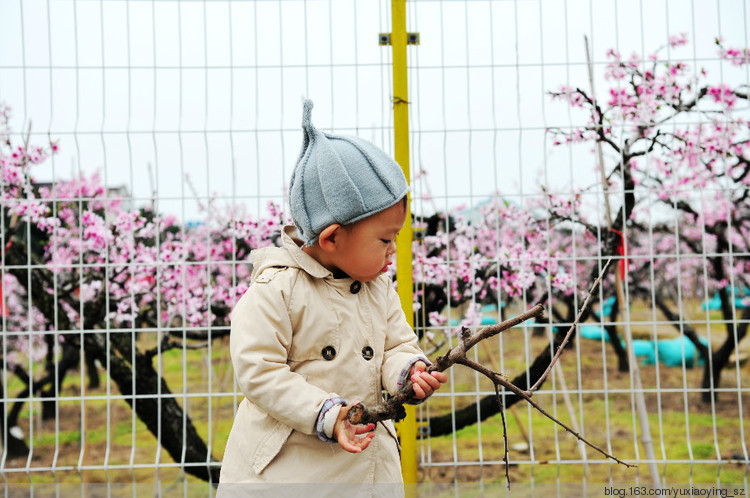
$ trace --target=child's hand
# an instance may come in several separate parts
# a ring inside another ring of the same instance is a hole
[[[340,409],[337,419],[334,425],[333,434],[339,445],[343,449],[352,453],[358,453],[363,451],[371,442],[375,435],[374,429],[376,424],[360,425],[354,425],[349,422],[347,415],[352,406],[357,404],[356,402],[351,405],[345,406]]]
[[[430,373],[426,373],[427,365],[422,361],[417,361],[412,367],[410,371],[410,379],[412,380],[414,393],[417,399],[423,399],[431,395],[443,384],[447,382],[448,378],[446,373],[434,371]]]

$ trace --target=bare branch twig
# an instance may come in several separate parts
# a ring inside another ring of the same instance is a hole
[[[492,337],[529,319],[541,316],[545,310],[543,304],[538,304],[529,310],[517,316],[495,325],[484,328],[472,336],[468,328],[463,328],[460,342],[456,347],[451,349],[444,355],[436,359],[435,363],[428,368],[428,372],[436,371],[442,372],[461,360],[466,358],[466,352],[481,340]],[[380,405],[369,407],[361,402],[350,409],[348,416],[351,423],[358,424],[376,423],[382,420],[397,419],[402,410],[403,404],[414,400],[413,383],[408,379],[403,387],[386,401]]]
[[[593,284],[581,307],[581,309],[571,326],[561,344],[558,348],[555,355],[547,368],[543,374],[531,388],[526,391],[526,394],[530,396],[534,392],[540,387],[559,358],[576,329],[577,326],[584,312],[588,307],[591,299],[596,289],[600,283],[608,268],[612,259],[608,259],[599,276]]]
[[[476,344],[528,320],[541,317],[545,309],[541,302],[523,313],[501,323],[484,328],[472,335],[468,328],[463,327],[458,345],[436,359],[434,364],[428,368],[428,372],[446,370],[455,364],[461,364],[485,376],[493,382],[501,414],[503,418],[506,472],[506,478],[509,483],[508,472],[508,446],[504,412],[500,391],[501,387],[510,391],[527,402],[538,411],[584,443],[608,458],[629,467],[635,466],[621,460],[588,441],[580,434],[547,412],[530,397],[543,384],[573,335],[582,317],[586,312],[597,288],[606,274],[611,262],[609,258],[598,277],[592,285],[573,323],[558,347],[556,352],[546,370],[533,386],[527,390],[520,389],[506,379],[504,375],[469,359],[466,353]],[[404,386],[395,394],[385,402],[374,407],[369,407],[361,403],[353,406],[350,410],[348,416],[349,421],[354,424],[376,423],[388,419],[398,418],[403,411],[403,404],[414,400],[412,382],[408,379]]]

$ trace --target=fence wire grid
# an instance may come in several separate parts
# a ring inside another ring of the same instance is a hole
[[[627,469],[580,442],[529,405],[502,391],[503,418],[491,382],[461,365],[450,369],[450,382],[417,410],[420,436],[417,441],[420,483],[505,483],[504,432],[508,434],[510,482],[541,485],[571,483],[738,484],[747,492],[750,461],[750,341],[745,337],[750,318],[750,153],[748,145],[748,10],[746,1],[408,0],[406,29],[420,40],[407,48],[416,329],[431,359],[455,345],[461,325],[475,330],[513,316],[549,297],[545,319],[528,322],[474,348],[472,358],[526,387],[571,325],[590,285],[611,256],[613,263],[575,337],[534,398],[549,413],[605,451],[639,466]],[[313,121],[321,130],[364,137],[393,155],[393,56],[379,35],[391,32],[391,2],[355,0],[111,0],[0,0],[0,102],[3,120],[2,295],[2,479],[6,485],[153,482],[170,491],[188,484],[212,493],[240,394],[228,354],[229,311],[249,283],[249,249],[275,244],[287,213],[286,187],[301,144],[301,96],[314,100]]]

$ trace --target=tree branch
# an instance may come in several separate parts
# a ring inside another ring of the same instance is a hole
[[[463,327],[458,345],[436,359],[434,364],[428,368],[428,372],[436,371],[443,372],[455,364],[461,364],[483,375],[492,381],[495,388],[497,401],[504,420],[504,413],[500,393],[500,387],[511,391],[531,405],[538,411],[573,435],[578,439],[608,458],[629,467],[634,466],[619,459],[597,446],[589,442],[578,433],[548,413],[530,397],[545,380],[570,339],[574,334],[582,316],[586,313],[594,293],[606,273],[611,262],[611,258],[605,265],[589,291],[578,314],[543,374],[531,388],[523,390],[506,380],[505,376],[469,359],[466,354],[476,344],[528,320],[541,317],[546,308],[540,303],[521,314],[498,324],[486,327],[472,335],[468,328]],[[413,383],[408,379],[402,388],[385,402],[374,407],[369,407],[361,403],[353,406],[348,413],[348,420],[354,424],[376,423],[384,420],[398,418],[403,412],[403,404],[413,400]],[[507,433],[504,432],[506,472],[506,479],[508,479],[507,471],[508,461]]]
[[[611,262],[610,258],[603,268],[600,274],[593,284],[582,305],[581,310],[576,317],[552,360],[543,374],[531,388],[526,391],[526,394],[530,396],[537,390],[544,381],[562,353],[569,340],[575,331],[578,324],[584,312],[588,308],[594,292],[599,285],[607,270]]]
[[[164,335],[159,346],[149,349],[142,354],[150,361],[155,356],[172,349],[193,349],[193,350],[206,348],[209,344],[207,342],[195,344],[185,344],[180,341],[170,339],[169,335]]]

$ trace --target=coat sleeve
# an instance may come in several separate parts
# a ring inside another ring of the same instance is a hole
[[[391,395],[399,390],[411,367],[416,361],[421,360],[429,365],[430,363],[419,346],[417,335],[409,325],[402,309],[399,297],[388,279],[386,287],[387,317],[387,327],[383,366],[382,371],[382,382],[384,387]]]
[[[271,279],[258,278],[238,302],[232,314],[230,337],[230,352],[236,378],[242,392],[248,400],[277,420],[304,434],[317,434],[316,427],[319,413],[325,401],[337,397],[336,393],[329,393],[309,383],[300,375],[292,371],[287,363],[288,353],[292,343],[292,327],[287,305],[293,283],[293,272],[280,272],[284,274]]]

